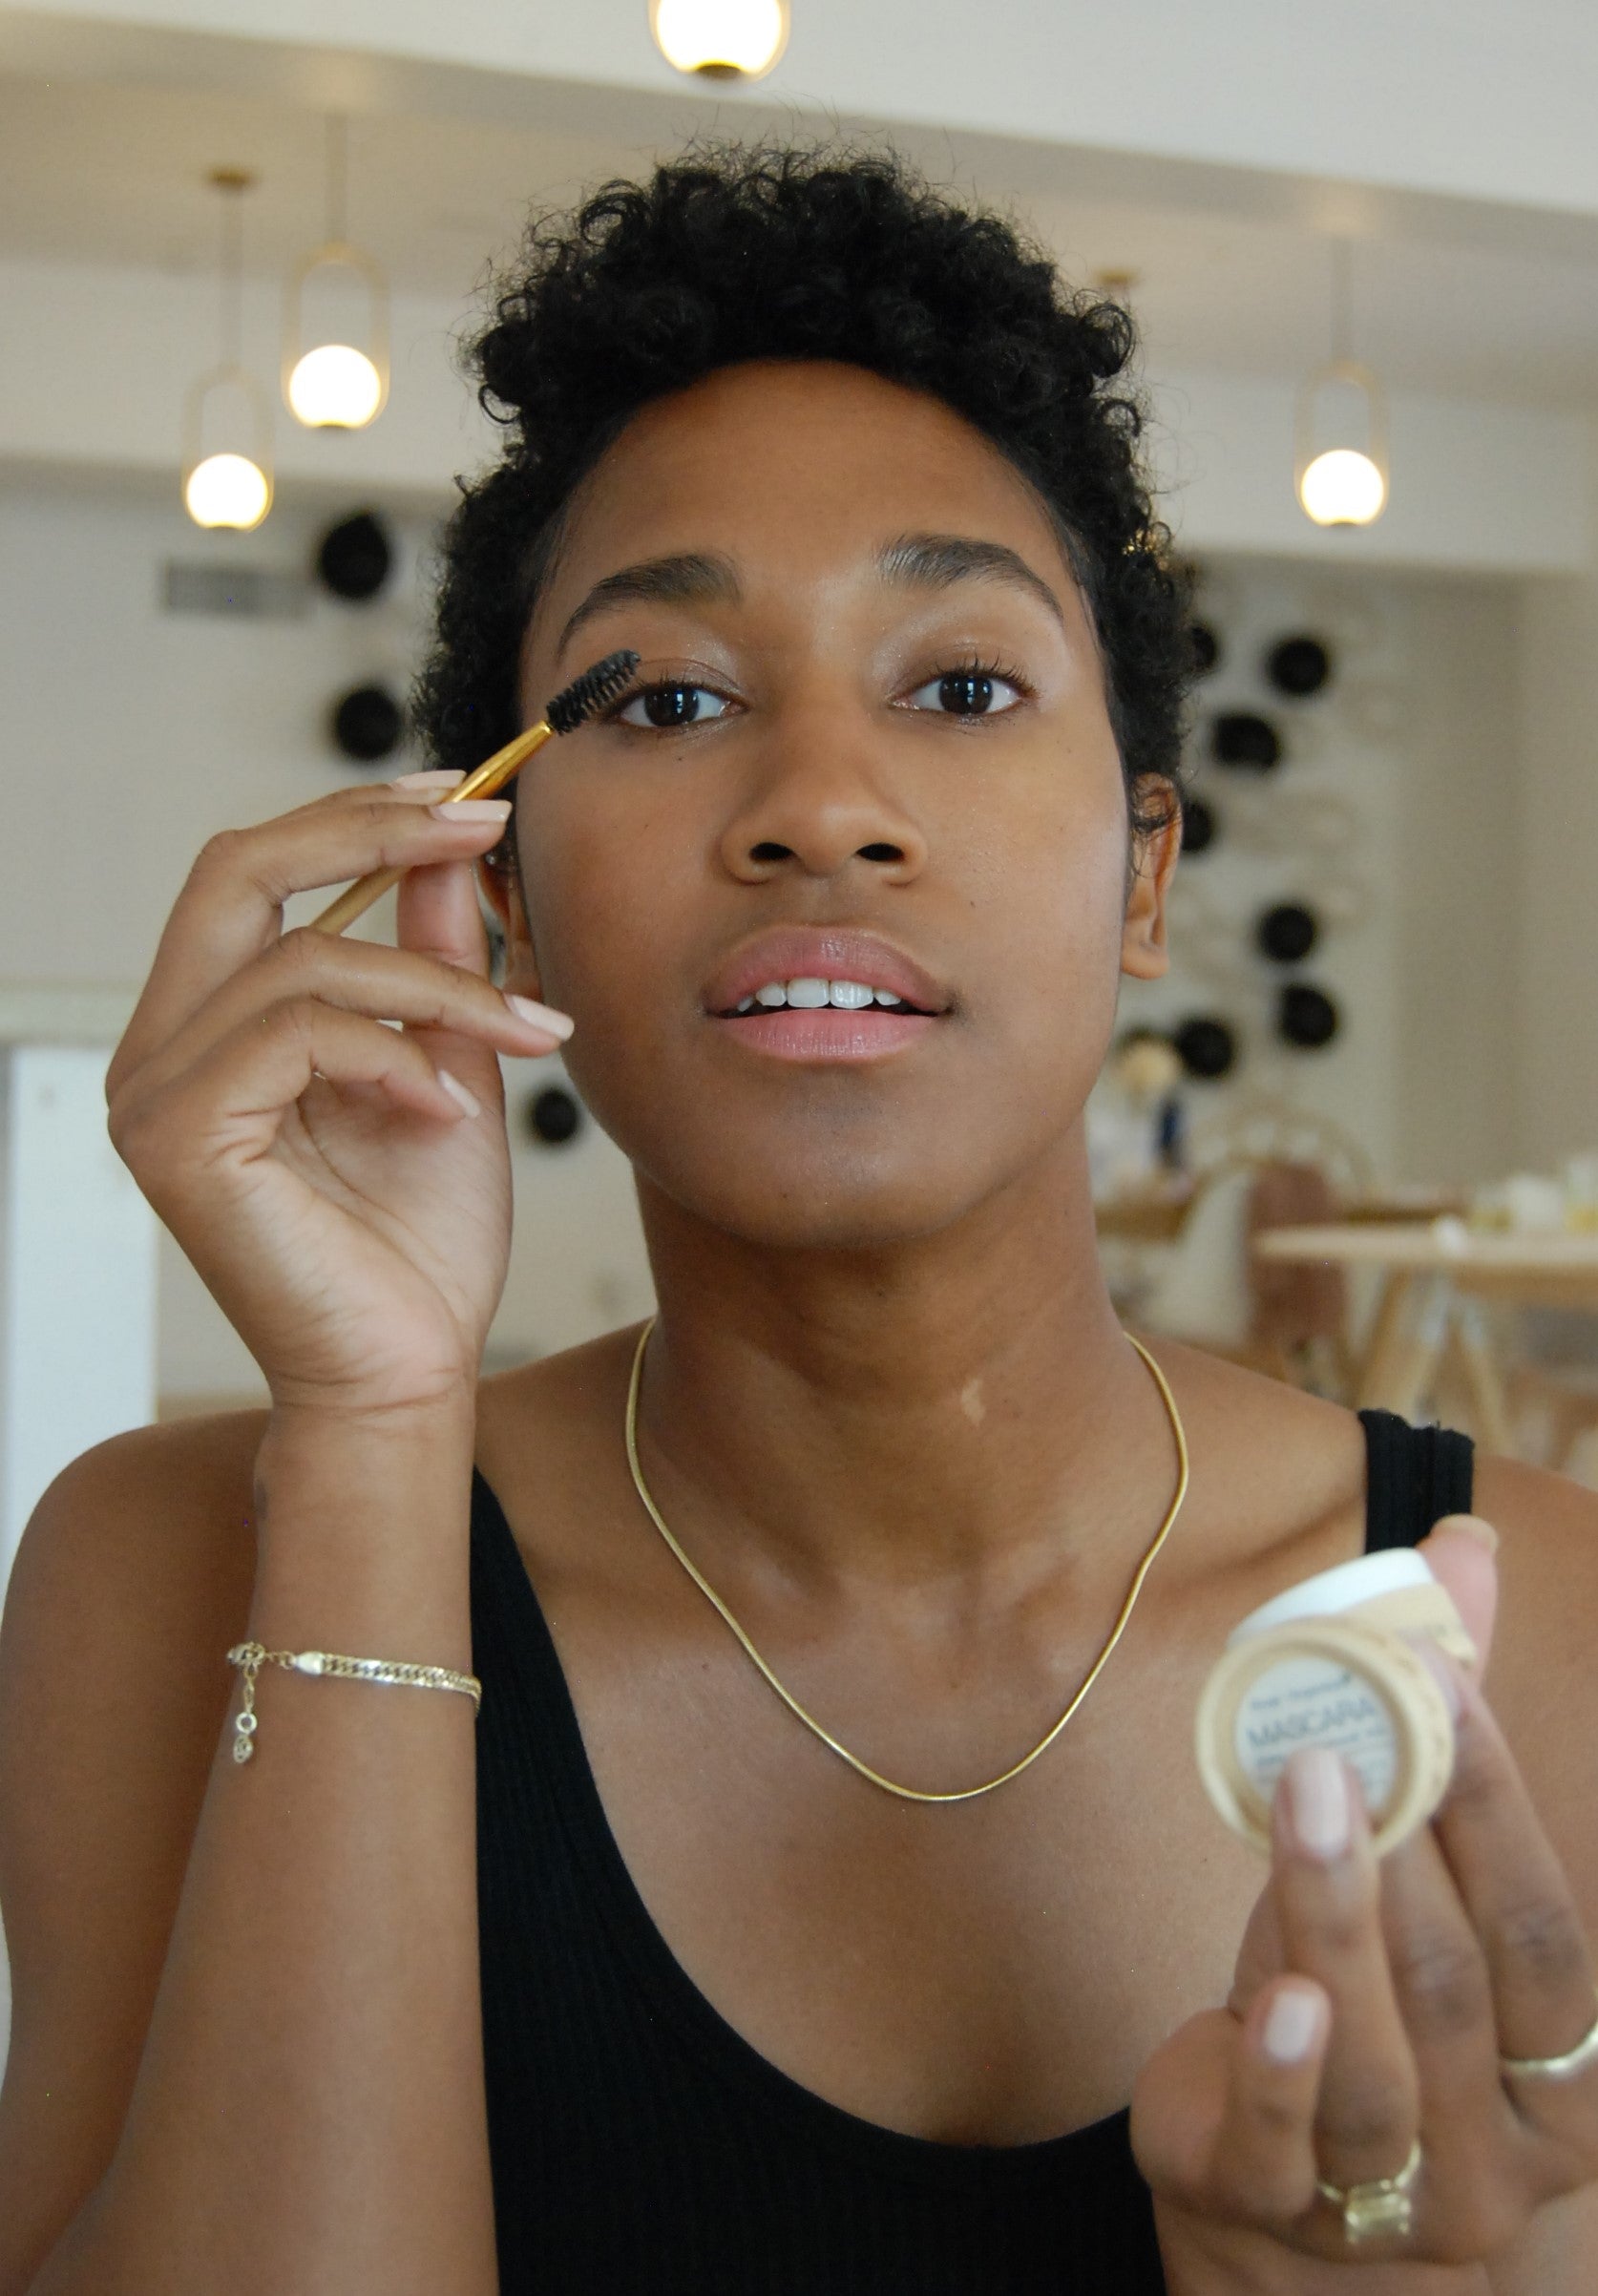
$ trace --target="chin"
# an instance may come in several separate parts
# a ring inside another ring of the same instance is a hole
[[[763,1250],[872,1254],[894,1251],[948,1231],[1000,1193],[1020,1176],[1020,1163],[996,1163],[992,1137],[961,1142],[944,1129],[939,1137],[899,1134],[872,1150],[857,1145],[846,1154],[831,1141],[807,1154],[804,1143],[655,1138],[641,1149],[621,1141],[634,1163],[646,1211],[650,1192],[665,1198],[690,1219]]]

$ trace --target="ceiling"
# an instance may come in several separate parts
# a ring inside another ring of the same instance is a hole
[[[0,75],[0,256],[58,264],[116,264],[181,274],[207,271],[216,261],[217,212],[202,179],[217,164],[248,167],[260,179],[245,211],[246,261],[252,270],[282,272],[324,233],[324,120],[283,97]],[[1026,219],[1077,278],[1129,271],[1151,374],[1196,369],[1290,378],[1327,354],[1331,285],[1329,224],[1338,201],[1287,200],[1257,177],[1242,196],[1218,174],[1209,199],[1199,169],[1180,200],[1156,167],[1100,168],[1089,188],[1067,154],[1029,146],[1023,166],[973,139],[949,137],[920,149],[923,163]],[[1354,193],[1341,199],[1341,224],[1352,233],[1356,348],[1398,390],[1546,408],[1598,410],[1598,248],[1535,244],[1535,235],[1472,228],[1468,212],[1407,211]],[[570,130],[443,116],[366,113],[350,126],[350,231],[379,255],[398,288],[467,312],[493,258],[511,249],[530,205],[561,205],[585,184],[647,164],[647,148],[603,133],[589,106]]]

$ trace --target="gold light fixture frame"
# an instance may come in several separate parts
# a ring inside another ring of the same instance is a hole
[[[1352,247],[1346,239],[1332,242],[1331,323],[1331,357],[1304,377],[1296,393],[1294,415],[1294,495],[1302,509],[1304,478],[1319,454],[1350,446],[1373,464],[1382,481],[1382,501],[1368,525],[1383,515],[1391,500],[1390,427],[1386,390],[1375,369],[1352,356]],[[1357,445],[1347,439],[1321,442],[1318,436],[1318,408],[1325,393],[1335,387],[1358,392],[1365,407],[1365,443]]]
[[[322,345],[305,343],[305,292],[317,270],[341,268],[353,272],[365,283],[367,293],[367,344],[351,346],[370,361],[378,379],[378,402],[361,425],[305,425],[308,428],[341,429],[367,428],[384,411],[389,398],[391,367],[389,289],[386,275],[372,255],[347,237],[347,118],[334,114],[326,121],[326,238],[297,263],[285,283],[281,388],[285,407],[302,422],[290,396],[290,381],[302,358]]]
[[[244,453],[242,443],[207,450],[204,434],[207,402],[222,389],[236,389],[249,409],[251,434],[247,458],[254,462],[264,481],[265,502],[250,527],[232,531],[253,531],[268,516],[274,497],[272,411],[267,392],[244,366],[242,358],[242,200],[257,180],[249,170],[219,166],[205,179],[222,199],[222,221],[220,263],[221,298],[221,355],[216,365],[197,378],[185,393],[180,421],[180,494],[187,509],[189,484],[197,469],[213,453]]]

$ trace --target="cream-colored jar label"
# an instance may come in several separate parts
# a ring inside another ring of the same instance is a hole
[[[1398,1729],[1389,1704],[1367,1679],[1337,1660],[1301,1654],[1285,1656],[1263,1670],[1247,1688],[1238,1706],[1233,1733],[1237,1764],[1267,1805],[1290,1755],[1301,1747],[1325,1747],[1341,1756],[1357,1775],[1369,1813],[1378,1819],[1393,1792],[1398,1771]]]

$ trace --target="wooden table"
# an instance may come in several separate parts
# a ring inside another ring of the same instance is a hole
[[[1405,1224],[1353,1223],[1271,1231],[1257,1239],[1253,1250],[1262,1257],[1293,1263],[1373,1269],[1382,1280],[1356,1383],[1359,1407],[1381,1407],[1412,1418],[1429,1399],[1445,1354],[1452,1350],[1465,1382],[1481,1441],[1494,1450],[1512,1450],[1512,1430],[1503,1384],[1482,1315],[1482,1300],[1598,1309],[1598,1234],[1478,1232],[1450,1221]]]

